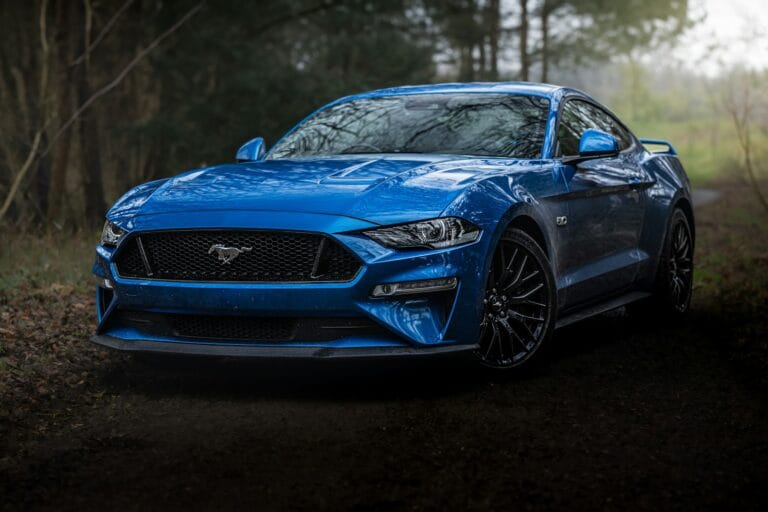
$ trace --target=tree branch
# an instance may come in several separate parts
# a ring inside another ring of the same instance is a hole
[[[48,153],[60,136],[76,121],[78,117],[94,103],[97,99],[106,94],[119,85],[132,69],[164,40],[176,31],[194,15],[201,10],[206,2],[200,2],[183,16],[174,24],[139,52],[115,78],[88,98],[72,115],[68,120],[64,122],[56,133],[52,136],[50,144],[41,154],[41,157]]]
[[[0,210],[0,221],[2,221],[12,202],[14,197],[16,194],[20,185],[34,160],[42,135],[42,130],[38,130],[35,135],[32,146],[28,154],[27,158],[19,172],[15,178],[7,196]]]
[[[119,17],[127,10],[134,1],[135,0],[127,0],[106,24],[97,36],[84,51],[71,65],[75,66],[83,62],[90,54],[106,35],[107,35],[114,25]]]
[[[733,91],[729,91],[725,98],[724,103],[726,110],[730,115],[734,124],[738,143],[742,151],[745,169],[751,185],[761,205],[768,213],[768,201],[762,191],[755,172],[752,155],[751,132],[751,114],[753,111],[753,106],[751,102],[751,90],[748,81],[750,79],[749,75],[742,76],[742,90],[740,96],[743,108],[742,110],[739,104],[735,98]]]
[[[36,158],[41,158],[48,154],[62,134],[66,132],[82,113],[86,110],[98,99],[119,85],[135,66],[159,45],[163,41],[177,30],[192,17],[204,7],[206,1],[202,1],[191,9],[175,23],[139,52],[114,79],[93,94],[84,102],[74,112],[61,126],[51,138],[47,148],[38,154],[37,152],[42,134],[49,122],[44,123],[44,127],[37,131],[30,151],[24,164],[17,175],[0,210],[0,222],[2,221],[10,206],[17,192],[21,182]]]
[[[335,7],[341,4],[343,0],[324,0],[318,4],[295,12],[289,12],[278,17],[272,19],[258,27],[257,32],[260,33],[273,28],[289,21],[300,18]]]

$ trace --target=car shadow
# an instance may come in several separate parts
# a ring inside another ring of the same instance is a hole
[[[161,356],[128,356],[104,369],[99,380],[110,392],[117,393],[128,391],[152,397],[185,396],[202,398],[239,400],[287,398],[301,400],[394,400],[455,394],[470,391],[484,383],[483,371],[465,357],[437,357],[414,360],[406,359],[302,360],[281,359],[271,360],[248,360]]]
[[[222,400],[282,399],[339,401],[423,399],[477,393],[494,384],[520,385],[540,379],[558,378],[558,374],[567,373],[577,359],[588,365],[590,354],[639,338],[647,339],[674,336],[674,330],[685,329],[685,325],[673,328],[635,319],[620,310],[575,324],[556,331],[545,360],[524,371],[500,371],[483,368],[474,361],[471,354],[420,358],[325,360],[293,360],[287,359],[265,360],[217,359],[201,357],[155,356],[131,356],[117,355],[97,373],[100,385],[110,393],[119,394],[127,392],[154,398],[181,396]]]

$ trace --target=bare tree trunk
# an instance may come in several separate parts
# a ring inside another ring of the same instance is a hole
[[[48,190],[48,201],[47,220],[50,222],[60,222],[63,204],[63,200],[66,190],[66,179],[69,165],[71,142],[71,133],[68,132],[63,136],[55,153],[51,167],[51,173],[50,186]],[[66,102],[67,107],[62,107],[62,110],[66,108],[71,111],[71,102]],[[64,97],[61,101],[65,101]]]
[[[48,99],[48,87],[50,71],[50,45],[48,39],[47,21],[48,13],[48,0],[41,0],[38,22],[39,26],[41,48],[40,55],[40,80],[37,103],[37,114],[39,125],[44,126],[49,118],[48,111],[50,107]],[[36,172],[34,174],[34,193],[37,210],[43,217],[47,209],[48,192],[50,181],[50,158],[43,157],[38,159]],[[47,147],[47,135],[44,130],[40,141],[43,147]],[[41,218],[37,220],[45,220]]]
[[[486,80],[488,73],[488,68],[486,46],[485,36],[478,42],[479,56],[479,63],[478,70],[481,78]]]
[[[20,185],[32,163],[37,153],[41,137],[41,133],[39,130],[35,135],[34,139],[26,160],[19,171],[12,184],[5,201],[0,209],[0,220],[4,217],[10,207],[13,200]]]
[[[630,72],[630,108],[632,120],[637,121],[639,114],[639,110],[638,99],[640,95],[640,66],[630,52],[627,56]]]
[[[45,155],[38,159],[36,169],[33,174],[34,178],[33,183],[34,187],[33,192],[35,205],[37,214],[35,220],[42,221],[47,217],[49,190],[50,192],[51,168],[51,162],[49,156]],[[41,145],[46,148],[48,139],[47,134],[43,131]]]
[[[97,119],[92,110],[87,114],[81,116],[78,126],[81,155],[82,159],[81,174],[81,180],[85,202],[85,212],[87,223],[98,222],[106,211],[101,173],[99,133],[97,125]],[[89,81],[90,60],[87,54],[79,69],[77,84],[78,104],[84,105],[92,95]],[[84,0],[85,10],[85,25],[82,42],[83,54],[90,46],[92,23],[92,6],[90,0]]]
[[[550,6],[548,0],[544,0],[541,9],[541,27],[542,45],[541,68],[542,66],[541,75],[541,81],[545,84],[548,80],[549,58],[549,28]]]
[[[25,127],[20,127],[19,132],[33,134],[36,130],[41,132],[40,143],[44,148],[47,140],[45,125],[47,117],[48,101],[47,97],[51,63],[48,36],[48,0],[41,0],[34,19],[38,30],[30,32],[31,42],[37,40],[38,44],[29,45],[30,60],[23,62],[21,70],[17,68],[13,70],[18,96],[26,118]],[[18,204],[22,206],[24,222],[36,222],[41,220],[41,212],[46,208],[49,173],[49,160],[38,157],[32,161],[27,180],[20,183]]]
[[[528,0],[520,0],[519,4],[521,9],[520,18],[520,28],[519,30],[520,40],[519,44],[520,48],[520,79],[524,81],[529,81],[530,63],[530,58],[528,46],[528,31],[529,27],[528,10]]]
[[[462,81],[471,81],[475,80],[475,76],[473,52],[473,45],[463,45],[460,49],[460,58],[459,79]]]
[[[488,31],[490,62],[490,71],[489,76],[491,80],[498,80],[498,59],[499,43],[500,21],[501,17],[500,12],[500,0],[490,0],[488,7]]]
[[[70,113],[74,111],[76,106],[72,89],[76,70],[79,64],[71,65],[77,45],[77,33],[72,30],[62,30],[59,35],[58,48],[58,60],[62,68],[59,74],[57,122],[62,123]],[[52,159],[50,185],[48,192],[48,203],[47,218],[50,223],[60,221],[69,163],[72,134],[69,131],[63,134]],[[69,2],[63,7],[66,11],[63,16],[66,21],[63,26],[70,27],[77,26],[78,11],[76,2]]]

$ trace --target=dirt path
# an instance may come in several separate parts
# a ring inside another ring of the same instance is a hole
[[[768,411],[765,393],[732,362],[719,319],[698,302],[687,320],[674,328],[618,316],[598,318],[557,332],[551,363],[527,375],[512,377],[475,372],[458,360],[383,363],[212,364],[195,362],[149,365],[117,356],[90,376],[91,385],[79,395],[68,394],[37,412],[37,419],[2,442],[9,454],[0,454],[0,510],[118,510],[295,509],[328,510],[431,509],[435,510],[502,509],[765,510],[768,503]]]

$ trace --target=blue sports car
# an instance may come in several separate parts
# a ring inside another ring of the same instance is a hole
[[[569,88],[534,83],[476,83],[389,88],[343,98],[314,111],[267,151],[261,137],[242,145],[234,163],[199,169],[136,187],[120,198],[108,213],[96,259],[98,326],[93,342],[123,350],[224,356],[317,357],[415,356],[466,351],[496,369],[518,367],[539,358],[556,328],[637,301],[664,318],[682,314],[689,306],[692,288],[694,225],[689,182],[672,146],[661,140],[639,140],[610,111],[585,94]]]

